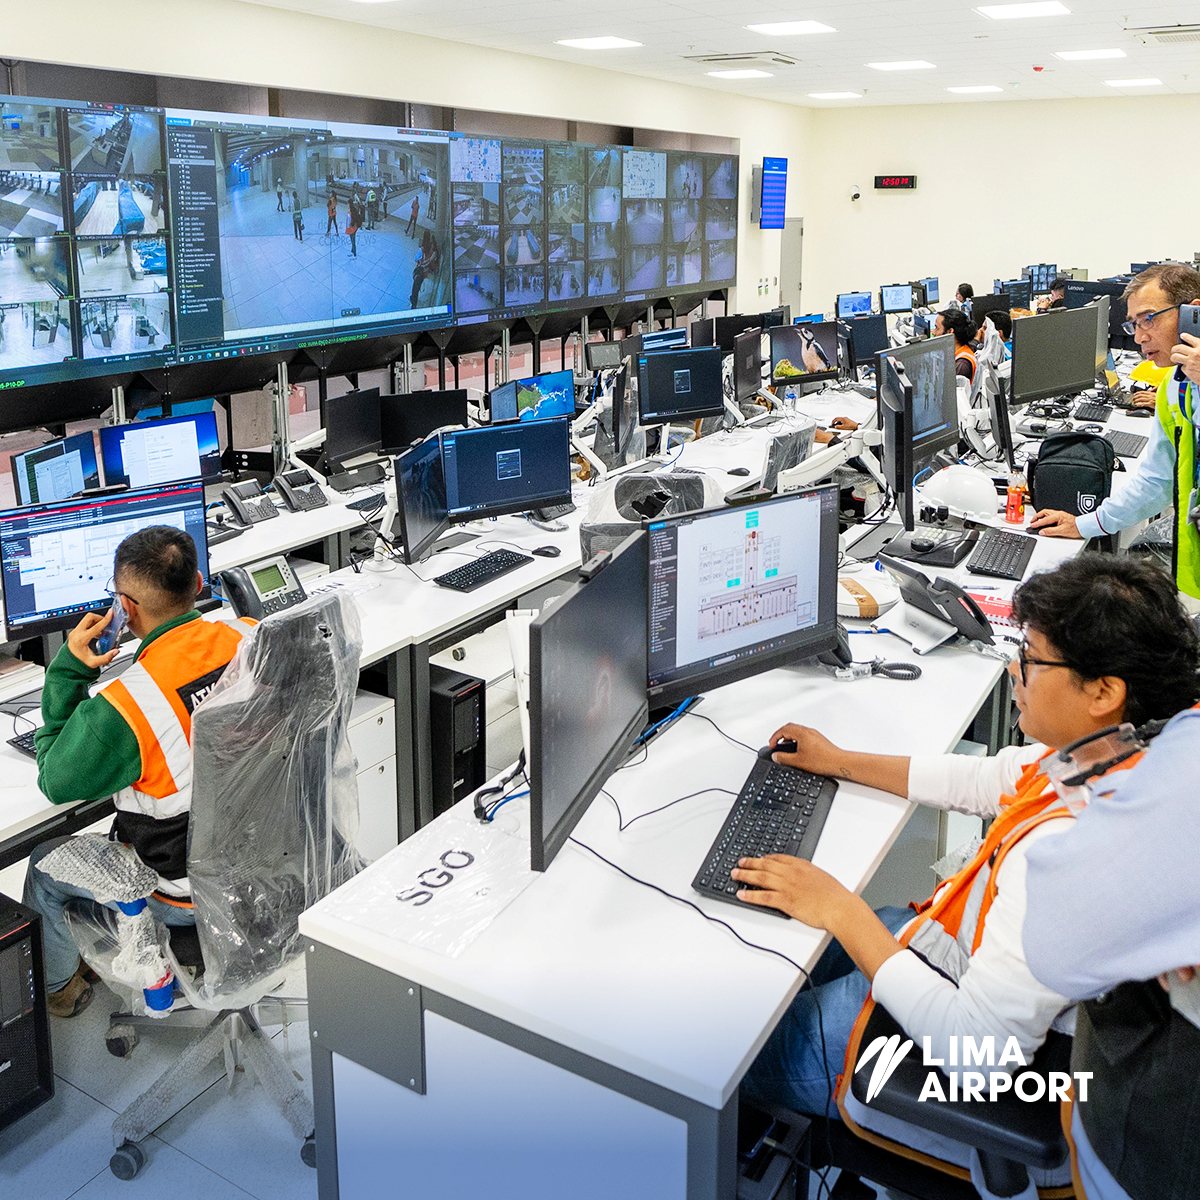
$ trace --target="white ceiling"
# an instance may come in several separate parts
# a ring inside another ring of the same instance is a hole
[[[978,102],[1200,92],[1200,43],[1148,47],[1127,30],[1200,22],[1200,5],[1194,0],[1064,0],[1072,15],[1038,19],[994,21],[977,14],[971,0],[766,0],[602,0],[586,7],[577,0],[387,0],[379,4],[352,0],[244,0],[253,3],[599,67],[811,107]],[[732,81],[709,78],[703,65],[685,61],[685,55],[780,50],[799,61],[767,79]],[[834,27],[837,33],[795,37],[769,37],[747,31],[746,25],[799,19],[817,20]],[[555,45],[556,39],[615,35],[643,43],[640,49],[581,51]],[[1119,47],[1128,57],[1112,61],[1064,62],[1054,58],[1054,51]],[[914,59],[932,61],[937,70],[886,73],[867,68],[867,62]],[[1164,87],[1115,90],[1105,80],[1160,77]],[[945,88],[976,84],[998,85],[1004,92],[977,96],[953,95]],[[810,100],[808,92],[858,91],[863,100],[832,102]]]

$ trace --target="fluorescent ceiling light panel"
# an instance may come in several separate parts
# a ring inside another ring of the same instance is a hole
[[[771,73],[755,69],[733,69],[731,70],[720,70],[707,72],[708,76],[725,79],[736,80],[768,78],[774,77]]]
[[[792,21],[749,25],[745,27],[747,30],[768,36],[796,36],[837,32],[834,28],[817,21],[807,20]]]
[[[839,100],[858,99],[862,98],[861,94],[853,91],[833,91],[829,92],[808,93],[809,98],[821,100]]]
[[[1116,88],[1133,88],[1162,86],[1162,79],[1154,78],[1141,78],[1138,79],[1109,80],[1105,81],[1108,86]]]
[[[948,87],[946,90],[951,93],[963,95],[993,93],[999,93],[1004,90],[999,86],[993,85],[972,85],[966,86]]]
[[[585,50],[604,50],[628,48],[640,48],[643,44],[639,42],[613,36],[599,36],[584,38],[558,40],[555,44],[570,48]]]
[[[1127,56],[1124,50],[1113,48],[1111,49],[1077,50],[1071,51],[1055,52],[1055,57],[1064,61],[1089,61],[1113,59],[1120,59]]]
[[[912,60],[910,61],[875,62],[866,64],[869,68],[881,71],[901,71],[935,69],[935,64],[922,60]]]
[[[1057,0],[1046,0],[1046,2],[1016,3],[980,6],[975,9],[981,15],[993,20],[1024,19],[1070,15],[1070,10]]]

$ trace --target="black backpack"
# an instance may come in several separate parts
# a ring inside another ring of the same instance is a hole
[[[1064,431],[1048,435],[1042,442],[1037,458],[1028,462],[1027,473],[1032,503],[1036,509],[1057,509],[1078,516],[1094,512],[1110,493],[1112,475],[1117,468],[1117,458],[1111,443],[1100,435],[1075,431]]]

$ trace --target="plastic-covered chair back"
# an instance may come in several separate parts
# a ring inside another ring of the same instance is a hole
[[[188,847],[188,870],[205,970],[199,1002],[208,1007],[237,1007],[259,1000],[298,951],[300,914],[359,870],[363,862],[353,848],[358,818],[355,763],[348,739],[348,724],[357,686],[362,636],[353,599],[331,592],[267,618],[245,638],[235,659],[192,715],[193,791]]]

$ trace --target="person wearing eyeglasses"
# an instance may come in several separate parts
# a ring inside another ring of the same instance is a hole
[[[1028,1063],[1052,1027],[1070,1033],[1074,1020],[1068,997],[1036,980],[1026,961],[1020,935],[1026,910],[1025,858],[1032,848],[1056,840],[1074,824],[1073,797],[1057,795],[1047,761],[1049,755],[1121,722],[1143,723],[1170,717],[1196,703],[1200,643],[1168,577],[1151,565],[1132,559],[1087,552],[1025,582],[1015,593],[1014,614],[1024,638],[1009,671],[1026,745],[1006,747],[991,757],[863,752],[838,747],[814,729],[792,724],[778,729],[769,744],[791,738],[797,749],[773,755],[782,764],[871,787],[920,803],[993,821],[982,843],[968,846],[926,905],[872,911],[865,901],[813,863],[782,855],[743,860],[731,875],[746,903],[777,909],[835,938],[772,1034],[742,1083],[747,1099],[813,1114],[826,1113],[831,1079],[852,1076],[870,1003],[881,1004],[919,1046],[926,1037],[944,1063],[953,1039],[994,1037],[998,1046],[1015,1037]],[[843,1086],[840,1112],[865,1128],[870,1124]],[[902,1145],[924,1150],[919,1132],[905,1128]],[[1095,903],[1120,904],[1097,884]],[[886,740],[886,732],[875,731],[868,741]]]
[[[84,614],[46,670],[41,703],[43,723],[35,736],[39,788],[52,803],[61,804],[113,796],[116,812],[113,837],[132,847],[143,863],[159,875],[159,885],[148,901],[155,920],[167,925],[195,924],[186,871],[187,838],[191,797],[191,714],[233,658],[252,621],[204,621],[194,605],[202,584],[195,544],[188,534],[172,526],[151,526],[130,535],[116,549],[110,593],[114,604],[106,614]],[[66,838],[40,844],[30,857],[23,902],[41,914],[48,1011],[59,1017],[74,1017],[91,1002],[94,977],[81,958],[67,926],[64,909],[71,902],[94,901],[91,891],[55,878],[38,864]],[[127,671],[88,694],[119,649],[102,652],[95,643],[119,611],[140,645]]]
[[[1200,601],[1200,535],[1189,517],[1200,501],[1195,408],[1200,392],[1200,355],[1196,338],[1180,334],[1179,308],[1186,304],[1200,303],[1200,272],[1180,264],[1160,264],[1143,271],[1130,282],[1125,293],[1128,315],[1124,331],[1134,337],[1144,357],[1165,368],[1174,367],[1159,386],[1155,401],[1156,415],[1148,445],[1139,462],[1137,472],[1119,496],[1110,496],[1092,513],[1077,516],[1060,510],[1046,509],[1037,511],[1029,528],[1050,537],[1093,538],[1113,534],[1175,506],[1176,515],[1174,560],[1177,585],[1187,596]]]

